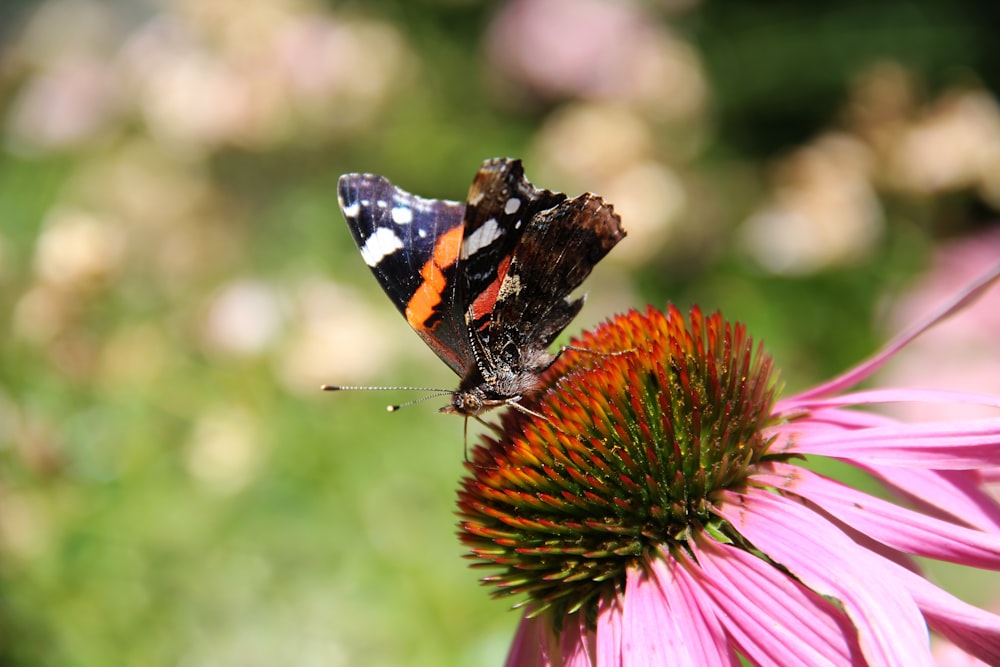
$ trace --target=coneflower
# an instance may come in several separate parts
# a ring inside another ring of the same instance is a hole
[[[917,334],[987,288],[999,269],[929,320],[899,337],[879,354],[829,383],[780,401],[773,362],[740,325],[693,308],[686,317],[674,308],[621,314],[580,339],[549,371],[549,387],[527,411],[507,411],[501,432],[474,449],[459,495],[461,536],[477,566],[492,570],[483,580],[502,596],[515,596],[526,611],[508,657],[507,665],[932,665],[928,627],[987,664],[1000,664],[1000,617],[960,601],[921,576],[915,555],[990,570],[1000,569],[1000,507],[984,490],[983,474],[1000,468],[1000,418],[910,424],[855,408],[893,402],[973,402],[1000,408],[1000,397],[905,389],[848,391]],[[802,466],[812,456],[831,457],[869,473],[902,503],[880,499]]]

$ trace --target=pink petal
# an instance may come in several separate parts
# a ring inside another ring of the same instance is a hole
[[[553,667],[558,664],[550,660],[550,650],[554,640],[553,634],[549,628],[550,619],[545,615],[533,618],[528,618],[529,609],[522,618],[517,630],[505,663],[506,667]]]
[[[978,660],[950,642],[940,641],[935,643],[934,652],[934,656],[939,667],[991,667],[988,663]]]
[[[608,598],[602,598],[599,604],[597,620],[597,638],[596,649],[597,667],[617,667],[623,664],[622,659],[623,614],[621,600],[618,596]]]
[[[907,553],[986,569],[1000,569],[1000,535],[982,532],[937,519],[893,504],[797,466],[776,462],[760,467],[753,475],[754,482],[790,492],[811,501],[850,527],[863,533],[886,545]]]
[[[793,425],[802,425],[806,423],[815,423],[821,426],[832,425],[848,429],[867,428],[897,424],[899,421],[888,416],[876,413],[838,407],[817,407],[808,409],[808,418],[790,422]]]
[[[861,391],[822,398],[812,398],[796,396],[776,402],[774,411],[778,414],[803,410],[813,411],[818,409],[867,405],[877,405],[893,403],[962,403],[996,407],[1000,408],[1000,396],[988,394],[932,389],[904,388],[892,388]]]
[[[625,594],[623,608],[622,665],[641,667],[658,667],[665,664],[697,667],[688,651],[676,622],[678,615],[685,613],[685,609],[670,609],[652,576],[636,567],[629,567],[627,571]]]
[[[978,471],[943,471],[883,466],[860,466],[879,479],[899,496],[905,498],[918,505],[929,509],[940,515],[982,530],[991,531],[1000,531],[1000,505],[982,489],[983,477]]]
[[[878,478],[898,495],[941,516],[985,530],[1000,530],[1000,506],[981,486],[990,479],[990,469],[974,470],[932,470],[920,468],[875,465],[852,460],[852,465],[868,472]],[[778,436],[770,451],[775,453],[792,449],[803,426],[808,423],[811,431],[830,433],[831,423],[846,428],[865,422],[896,422],[874,414],[847,410],[822,410],[810,416],[808,422],[788,423],[769,430],[764,436]]]
[[[818,594],[837,600],[856,627],[864,656],[870,665],[932,666],[927,631],[919,610],[911,598],[896,585],[883,559],[859,546],[821,515],[776,494],[751,487],[744,494],[728,491],[720,493],[721,502],[714,510],[768,557],[787,568],[793,576]]]
[[[969,469],[1000,466],[1000,419],[953,420],[942,423],[901,424],[850,431],[829,429],[825,432],[805,429],[794,435],[790,434],[783,452],[820,455],[843,459],[853,459],[872,465],[878,464],[946,469]],[[795,433],[795,422],[784,425],[782,430]]]
[[[560,637],[562,663],[563,667],[592,667],[596,664],[595,647],[595,637],[593,632],[587,632],[586,621],[583,613],[575,613],[566,617]]]
[[[725,627],[739,646],[742,654],[755,665],[768,666],[838,664],[861,664],[860,648],[857,643],[857,634],[844,614],[830,603],[769,563],[741,549],[716,543],[703,537],[696,540],[697,546],[694,553],[697,563],[689,562],[686,569],[696,584],[704,589],[718,610],[718,615],[726,620]]]
[[[1000,616],[986,611],[962,601],[936,586],[924,578],[899,566],[890,565],[893,575],[911,595],[923,612],[931,628],[964,650],[991,665],[1000,665]]]
[[[923,320],[919,321],[897,336],[873,356],[837,377],[808,391],[801,393],[795,398],[799,400],[809,399],[833,394],[856,385],[879,369],[902,348],[912,340],[934,325],[968,306],[985,293],[1000,276],[1000,264],[998,264],[979,279],[965,288],[949,302]]]
[[[735,652],[716,612],[714,605],[701,586],[693,580],[682,565],[668,553],[664,553],[662,558],[654,558],[649,566],[653,572],[662,595],[671,609],[685,611],[675,615],[680,634],[684,639],[694,665],[730,665],[737,667],[742,664]]]

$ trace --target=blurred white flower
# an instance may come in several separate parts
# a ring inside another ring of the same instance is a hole
[[[74,174],[67,188],[65,198],[81,201],[93,207],[113,212],[116,219],[127,221],[130,235],[147,247],[156,243],[152,236],[159,234],[172,235],[186,227],[198,224],[199,209],[210,208],[219,197],[209,178],[204,160],[182,159],[165,153],[155,144],[147,139],[134,139],[117,144],[113,150],[107,150],[88,162],[87,167]]]
[[[685,190],[676,173],[665,165],[650,160],[635,163],[607,180],[601,188],[601,192],[607,201],[612,202],[616,211],[625,223],[629,235],[612,256],[614,261],[639,262],[652,258],[673,238],[687,203]]]
[[[278,374],[289,389],[307,395],[317,395],[321,384],[360,384],[371,382],[396,361],[396,350],[393,344],[397,332],[401,335],[407,333],[401,321],[390,320],[377,314],[382,309],[372,310],[368,301],[348,288],[329,281],[318,279],[301,284],[294,297],[298,309],[293,321],[299,326],[287,341],[279,363]],[[414,349],[421,347],[414,336]]]
[[[226,406],[211,409],[198,418],[186,450],[185,461],[188,472],[208,490],[225,495],[239,491],[254,479],[263,461],[263,441],[260,423],[250,411],[238,406]]]
[[[106,136],[115,130],[119,119],[119,93],[116,80],[106,63],[95,57],[84,56],[75,60],[58,62],[29,80],[17,94],[12,104],[7,121],[8,144],[15,152],[28,153],[77,149]]]
[[[188,2],[179,13],[155,16],[133,35],[121,53],[120,64],[139,111],[152,133],[167,149],[196,154],[232,145],[262,149],[305,136],[356,129],[375,121],[378,112],[397,92],[413,62],[400,31],[387,23],[371,20],[342,20],[318,12],[258,2],[214,7]]]
[[[41,280],[70,292],[83,291],[106,282],[117,272],[125,256],[125,240],[120,226],[94,214],[78,209],[57,207],[49,212],[44,222],[36,247],[34,259],[35,272]]]
[[[686,206],[686,192],[677,173],[654,157],[655,143],[652,128],[634,111],[621,105],[587,102],[569,103],[548,117],[536,135],[531,162],[541,175],[539,180],[551,181],[560,189],[570,193],[589,191],[600,193],[622,217],[629,236],[611,256],[611,260],[641,261],[650,257],[671,240],[677,223]]]
[[[586,189],[615,176],[636,163],[645,161],[651,157],[654,143],[652,130],[636,113],[619,105],[580,102],[568,104],[547,117],[535,136],[532,162],[547,180],[553,180],[566,192]]]
[[[891,61],[881,61],[864,70],[850,82],[850,88],[843,116],[849,129],[869,144],[880,156],[884,154],[912,117],[918,105],[918,84],[915,73],[898,63]]]
[[[614,90],[611,95],[640,109],[653,120],[668,122],[699,122],[705,113],[710,94],[709,84],[706,80],[698,53],[691,45],[664,31],[650,29],[636,35],[631,44],[630,62],[622,68],[620,83]],[[653,22],[646,22],[646,26],[652,26]]]
[[[902,190],[927,195],[945,191],[976,187],[985,180],[1000,180],[995,174],[1000,170],[1000,109],[992,95],[982,89],[949,93],[936,102],[927,112],[904,130],[894,143],[887,157],[887,178],[890,184]]]
[[[121,231],[127,239],[129,268],[138,274],[153,277],[168,294],[179,295],[196,280],[213,283],[219,280],[219,276],[233,270],[245,249],[246,232],[245,217],[238,203],[225,197],[225,192],[213,184],[204,161],[196,157],[185,158],[162,150],[153,142],[140,138],[125,142],[92,158],[85,168],[74,173],[60,198],[89,210],[102,211],[105,217],[121,222]]]
[[[17,337],[39,344],[50,342],[66,329],[74,317],[77,310],[75,300],[67,293],[51,285],[37,283],[18,298],[13,311],[12,331]]]
[[[297,113],[297,121],[320,131],[350,132],[369,125],[376,120],[378,112],[394,98],[414,66],[415,58],[409,51],[402,34],[390,24],[371,20],[336,20],[318,15],[306,15],[288,23],[275,37],[274,54],[285,94]]]
[[[693,119],[704,110],[708,89],[696,51],[674,36],[644,13],[637,3],[620,0],[514,0],[506,5],[490,27],[486,42],[490,61],[502,76],[543,98],[576,97],[595,100],[613,100],[641,109],[657,120]]]
[[[218,148],[225,143],[239,143],[246,133],[253,115],[264,113],[264,108],[254,108],[249,84],[251,73],[240,70],[210,45],[203,43],[190,27],[171,17],[158,16],[148,23],[131,38],[122,53],[121,65],[137,107],[152,135],[165,149],[197,153]]]
[[[261,354],[275,344],[285,324],[288,306],[280,290],[275,286],[260,280],[238,279],[220,287],[211,297],[202,324],[202,339],[209,349],[240,356],[249,356]]]
[[[917,75],[897,63],[883,61],[864,72],[853,84],[845,115],[848,127],[866,142],[876,154],[879,168],[874,180],[888,189],[910,195],[927,198],[954,191],[973,190],[993,206],[1000,208],[1000,106],[992,92],[976,87],[947,90],[929,103],[921,103],[918,92],[920,88]]]
[[[78,149],[108,136],[116,130],[120,117],[122,102],[118,83],[110,66],[122,26],[120,19],[105,3],[88,0],[51,0],[40,4],[27,14],[24,25],[17,33],[17,42],[11,50],[17,56],[8,60],[8,72],[25,78],[22,86],[13,92],[4,126],[7,144],[14,151],[29,153]]]
[[[871,180],[872,158],[867,147],[853,136],[840,133],[830,133],[819,138],[781,161],[776,169],[774,190],[770,201],[743,223],[740,236],[746,250],[760,266],[775,274],[805,274],[834,266],[854,264],[867,256],[882,233],[884,224],[881,208]]]

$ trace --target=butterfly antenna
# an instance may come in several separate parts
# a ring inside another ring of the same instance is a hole
[[[322,385],[320,390],[327,391],[427,391],[432,393],[422,397],[399,404],[387,406],[387,412],[394,412],[404,407],[427,400],[432,398],[451,395],[453,391],[439,388],[423,387],[401,386],[368,386],[346,385]]]
[[[468,454],[468,415],[466,415],[464,419],[463,434],[463,452],[465,461],[469,464],[470,460]]]
[[[447,390],[434,390],[436,393],[431,394],[399,404],[394,405],[390,405],[386,408],[388,412],[394,412],[414,404],[422,402],[429,399],[445,396],[449,396],[454,392]]]
[[[363,391],[425,391],[447,393],[453,393],[449,390],[439,388],[404,386],[367,386],[345,385],[322,385],[320,390],[327,391],[354,391],[358,390]]]

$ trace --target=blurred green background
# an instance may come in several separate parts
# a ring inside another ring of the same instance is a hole
[[[518,616],[477,584],[454,534],[453,501],[463,461],[462,420],[436,415],[434,401],[386,416],[383,407],[408,395],[320,393],[321,382],[453,386],[457,381],[407,327],[365,269],[336,205],[336,178],[345,171],[372,171],[424,196],[462,199],[483,158],[520,156],[535,184],[568,192],[595,191],[616,205],[630,234],[586,283],[591,298],[570,333],[627,308],[668,302],[721,310],[767,343],[789,389],[801,388],[850,366],[943,296],[929,287],[1000,258],[996,214],[1000,206],[999,5],[941,0],[819,3],[692,0],[386,0],[324,3],[319,0],[3,0],[0,20],[0,665],[460,665],[501,663]],[[971,366],[998,390],[980,355]]]

